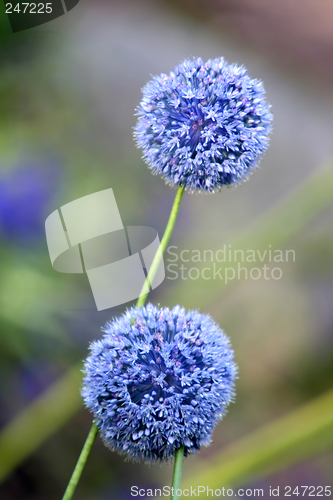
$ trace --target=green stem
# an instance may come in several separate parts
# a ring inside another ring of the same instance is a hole
[[[184,186],[179,186],[175,198],[164,234],[159,248],[155,255],[136,305],[138,307],[142,307],[146,300],[149,292],[143,293],[147,285],[149,286],[152,283],[172,233],[175,224],[179,209],[184,190]],[[91,449],[97,434],[98,429],[96,425],[93,424],[87,438],[64,495],[62,500],[71,500],[76,488]],[[181,469],[181,464],[180,466],[180,472],[179,483],[180,485]]]
[[[159,250],[156,253],[141,292],[142,293],[146,286],[152,283],[172,233],[177,217],[184,190],[184,186],[179,186],[175,198],[164,234],[162,238]],[[179,490],[181,483],[182,467],[184,452],[184,445],[176,451],[172,484],[172,489],[171,500],[179,500],[179,496],[175,493]],[[141,307],[143,306],[147,298],[149,292],[139,296],[136,306]]]
[[[172,483],[172,489],[171,500],[179,500],[179,496],[181,496],[177,494],[177,492],[180,488],[181,484],[182,468],[184,453],[184,446],[181,446],[176,452],[175,456],[174,469]]]
[[[149,270],[148,275],[143,286],[139,297],[136,306],[141,307],[143,306],[148,296],[149,292],[143,293],[147,285],[152,284],[162,258],[165,251],[173,230],[177,217],[180,205],[184,190],[184,186],[179,186],[176,194],[169,218],[166,228],[161,241],[160,246],[154,257],[153,261]]]
[[[62,500],[71,500],[82,473],[84,467],[97,434],[98,429],[96,425],[93,424],[88,435],[74,470],[65,492]]]

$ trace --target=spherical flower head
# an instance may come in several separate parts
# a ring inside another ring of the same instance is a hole
[[[50,202],[54,197],[59,188],[60,172],[59,165],[50,158],[42,162],[38,161],[19,165],[15,168],[0,176],[0,239],[5,237],[13,243],[32,243],[45,234],[44,225]]]
[[[143,148],[143,157],[153,173],[161,175],[168,184],[175,186],[183,185],[189,191],[205,191],[212,192],[226,185],[231,185],[247,178],[251,170],[257,167],[261,155],[267,149],[272,117],[265,99],[265,91],[261,81],[248,77],[246,69],[235,64],[228,64],[222,57],[204,62],[199,58],[191,60],[186,60],[167,75],[156,76],[143,87],[143,98],[137,110],[139,116],[134,134],[138,147]]]
[[[157,460],[168,460],[180,446],[185,445],[185,455],[209,444],[214,426],[223,416],[234,395],[234,384],[237,370],[228,338],[210,316],[194,311],[187,312],[178,305],[171,310],[148,304],[145,308],[131,308],[121,317],[106,324],[104,338],[91,344],[91,352],[85,363],[85,379],[82,393],[86,406],[93,412],[103,440],[108,447],[121,453],[136,461],[153,462]]]

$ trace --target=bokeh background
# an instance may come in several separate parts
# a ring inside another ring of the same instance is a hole
[[[286,486],[333,486],[333,407],[330,393],[333,383],[333,6],[330,0],[156,0],[96,1],[81,0],[75,10],[47,25],[12,35],[1,3],[0,158],[0,500],[55,500],[61,498],[92,421],[79,398],[80,363],[86,356],[89,342],[100,337],[103,324],[131,304],[97,313],[86,276],[56,273],[51,267],[44,234],[44,219],[55,209],[79,197],[112,187],[125,225],[149,225],[163,233],[175,192],[159,178],[151,175],[133,141],[134,111],[141,97],[141,88],[151,75],[169,71],[184,58],[198,55],[205,59],[221,56],[247,67],[251,76],[263,79],[274,116],[274,131],[269,149],[258,170],[246,184],[211,195],[185,195],[171,243],[181,249],[217,250],[230,243],[236,249],[295,249],[296,261],[281,263],[282,279],[235,280],[227,286],[221,281],[168,279],[150,296],[153,302],[171,306],[177,303],[211,313],[231,338],[239,368],[236,402],[214,432],[214,444],[185,461],[184,480],[188,484],[209,467],[220,478],[234,456],[234,471],[225,476],[232,487],[263,488],[268,499],[270,487],[280,486],[281,499]],[[172,465],[150,466],[129,463],[104,447],[98,437],[75,496],[81,500],[130,499],[130,485],[146,488],[171,484]]]

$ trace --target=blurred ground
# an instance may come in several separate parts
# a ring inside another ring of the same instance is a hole
[[[85,276],[57,274],[51,267],[42,228],[46,216],[62,204],[112,186],[125,225],[150,225],[162,235],[175,192],[147,170],[133,141],[134,111],[141,97],[140,89],[153,73],[167,72],[185,57],[200,56],[205,59],[223,55],[229,61],[246,65],[251,76],[263,79],[274,116],[274,131],[269,149],[259,169],[246,184],[214,195],[185,195],[171,244],[183,249],[218,249],[231,242],[323,165],[333,159],[332,15],[332,4],[326,0],[266,2],[262,1],[166,1],[89,2],[82,0],[72,12],[50,24],[7,38],[2,44],[2,76],[0,84],[0,183],[21,169],[26,172],[48,171],[49,185],[42,184],[38,191],[23,189],[0,210],[7,222],[1,226],[0,300],[1,342],[0,357],[1,410],[0,421],[3,426],[76,361],[85,358],[89,341],[99,337],[101,324],[126,308],[97,312]],[[230,335],[240,369],[236,402],[215,432],[213,446],[200,452],[200,461],[213,455],[226,444],[332,387],[333,331],[333,240],[332,236],[333,204],[293,236],[286,248],[295,250],[296,261],[281,264],[282,280],[246,280],[222,292],[205,307]],[[0,498],[6,500],[27,499],[36,500],[60,498],[91,423],[91,416],[84,410],[48,441],[0,486]],[[129,499],[129,485],[155,486],[170,483],[171,466],[151,467],[129,464],[97,442],[76,496],[82,500]],[[333,455],[328,452],[266,479],[264,485],[330,484]],[[181,303],[191,308],[193,288],[201,288],[200,280],[183,283],[167,279],[150,298],[162,304],[178,289],[185,290]],[[23,234],[28,219],[17,216],[17,198],[23,202],[19,213],[32,213],[34,233]],[[190,469],[197,457],[188,459],[185,467]],[[37,198],[41,200],[35,213],[32,209]],[[8,191],[15,192],[17,181]]]

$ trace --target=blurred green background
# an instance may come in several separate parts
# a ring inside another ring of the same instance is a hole
[[[184,58],[198,55],[205,59],[221,56],[248,67],[250,76],[263,80],[275,119],[271,145],[258,170],[246,184],[211,195],[185,195],[171,242],[180,250],[218,250],[229,244],[235,249],[294,249],[296,260],[279,263],[282,279],[234,280],[227,285],[219,280],[172,280],[168,269],[164,283],[151,294],[151,301],[172,307],[176,303],[210,313],[231,338],[239,368],[236,401],[214,433],[214,444],[184,462],[184,483],[264,489],[264,498],[269,498],[269,486],[280,487],[281,498],[285,487],[332,485],[333,455],[333,185],[333,7],[331,1],[299,0],[175,0],[81,1],[71,12],[47,25],[12,35],[1,3],[0,152],[0,499],[56,500],[61,497],[91,424],[91,415],[84,409],[79,395],[80,363],[86,356],[89,342],[100,337],[103,324],[131,304],[97,313],[86,276],[56,273],[51,267],[44,232],[45,218],[62,204],[112,186],[124,225],[148,225],[163,233],[175,192],[150,173],[133,142],[134,111],[141,98],[141,88],[151,75],[169,71]],[[124,458],[105,449],[98,437],[75,497],[81,500],[129,499],[132,484],[147,489],[171,484],[172,464],[152,467],[124,462]]]

